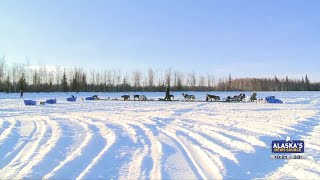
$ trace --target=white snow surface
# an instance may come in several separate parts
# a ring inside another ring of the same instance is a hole
[[[320,92],[258,92],[258,98],[274,95],[284,101],[285,104],[199,102],[117,101],[84,101],[80,99],[97,93],[25,93],[25,98],[40,101],[56,97],[58,104],[50,105],[25,106],[17,94],[6,94],[0,93],[0,179],[37,179],[41,178],[50,179],[256,179],[277,179],[281,178],[312,179],[320,179]],[[271,140],[284,140],[288,135],[293,139],[305,141],[305,160],[275,160],[270,158],[271,152]],[[156,99],[162,97],[164,93],[130,93],[134,94],[143,94],[150,98]],[[100,98],[119,97],[124,93],[99,93]],[[209,92],[224,97],[241,93],[239,92]],[[205,99],[206,92],[188,92],[195,95],[198,99]],[[67,102],[65,99],[72,94],[78,97],[77,102]],[[175,92],[175,97],[182,100],[181,92]]]

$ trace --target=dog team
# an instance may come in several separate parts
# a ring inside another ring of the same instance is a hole
[[[226,98],[226,102],[241,102],[245,100],[246,96],[244,93],[241,93],[241,94],[233,96],[234,97],[229,96]],[[182,93],[182,97],[183,96],[185,101],[192,101],[196,100],[196,99],[195,95],[184,93]],[[220,96],[213,95],[209,94],[206,94],[206,101],[220,101]],[[133,95],[134,101],[138,100],[139,101],[146,101],[149,99],[144,95]],[[160,100],[169,101],[174,100],[174,95],[166,93],[166,97],[163,99]],[[256,102],[257,100],[256,96],[258,95],[255,93],[254,92],[250,98],[250,102]],[[130,100],[130,96],[132,95],[128,94],[130,95],[124,95],[120,97],[123,98],[124,101]]]
[[[241,102],[245,100],[246,96],[244,93],[241,93],[241,94],[233,96],[234,97],[228,96],[225,101],[228,102]],[[172,95],[170,90],[170,86],[167,86],[165,93],[165,98],[163,99],[159,98],[159,100],[165,101],[169,101],[174,100],[174,95]],[[206,94],[206,101],[220,101],[220,96]],[[186,93],[182,93],[183,98],[184,96],[185,101],[191,101],[189,100],[195,101],[196,99],[195,95],[188,94]],[[133,95],[134,101],[138,100],[141,101],[147,101],[148,99],[145,95],[141,95],[135,94],[137,95]],[[257,100],[256,96],[258,95],[255,93],[254,92],[250,98],[250,102],[259,102],[263,100],[264,99],[261,99]],[[123,98],[124,101],[126,101],[130,100],[130,96],[132,95],[128,94],[130,95],[122,95],[121,98]],[[91,96],[93,100],[100,100],[100,98],[98,98],[98,95]],[[117,100],[119,99],[115,99],[113,100]],[[72,97],[74,97],[73,94]],[[110,99],[110,98],[111,97],[107,98]],[[152,100],[154,99],[149,99]]]

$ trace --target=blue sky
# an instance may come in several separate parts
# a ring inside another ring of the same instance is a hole
[[[166,69],[171,67],[184,72],[212,73],[219,77],[226,77],[230,73],[236,77],[286,76],[299,77],[308,73],[312,80],[320,80],[319,66],[320,62],[320,1],[316,0],[301,1],[295,0],[267,0],[263,1],[251,0],[200,1],[182,0],[142,0],[86,1],[74,0],[36,1],[32,0],[24,1],[11,0],[9,1],[0,1],[0,56],[5,56],[7,62],[26,62],[26,56],[34,64],[39,64],[65,66],[81,66],[85,68],[108,69],[120,69],[126,71],[137,69],[143,70],[149,67],[156,69]]]

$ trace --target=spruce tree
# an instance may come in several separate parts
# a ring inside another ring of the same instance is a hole
[[[9,93],[11,93],[11,87],[12,85],[10,81],[10,77],[8,75],[4,83],[4,92]]]
[[[18,84],[18,89],[24,91],[27,89],[27,84],[24,73],[22,73],[22,74],[19,80],[18,79],[18,83],[17,86]]]
[[[308,91],[310,90],[310,82],[307,75],[305,77],[305,90]]]
[[[68,92],[69,89],[66,75],[65,71],[64,70],[63,76],[61,82],[62,91],[64,92]]]

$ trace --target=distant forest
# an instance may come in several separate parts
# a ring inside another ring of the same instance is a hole
[[[311,83],[307,75],[299,79],[289,79],[289,77],[282,79],[276,77],[272,78],[237,78],[233,79],[231,75],[227,78],[221,78],[215,81],[214,74],[198,75],[194,72],[188,73],[183,73],[171,68],[164,71],[154,70],[150,68],[144,72],[137,70],[127,73],[123,73],[119,70],[103,70],[99,71],[95,70],[86,71],[80,67],[69,68],[38,66],[28,66],[25,64],[5,64],[5,58],[0,58],[0,92],[4,92],[8,93],[17,92],[21,90],[28,92],[117,92],[143,91],[154,92],[164,91],[167,85],[171,86],[172,91],[320,91],[320,83]]]

